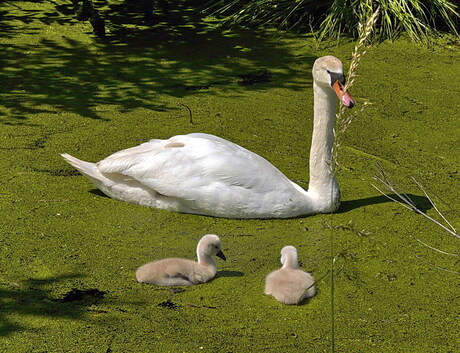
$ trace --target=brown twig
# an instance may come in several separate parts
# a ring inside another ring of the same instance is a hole
[[[191,124],[194,124],[193,119],[192,112],[191,108],[186,105],[182,103],[180,103],[177,105],[185,107],[189,112],[189,120]]]

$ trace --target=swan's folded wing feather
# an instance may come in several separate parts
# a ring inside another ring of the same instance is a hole
[[[162,140],[150,140],[150,141],[139,145],[134,147],[129,148],[116,152],[102,160],[97,163],[97,166],[100,172],[105,173],[119,173],[124,174],[124,172],[133,166],[137,164],[142,162],[148,154],[155,154],[159,153],[162,149]]]
[[[168,140],[153,140],[135,147],[118,152],[99,162],[98,167],[102,173],[119,173],[130,177],[134,179],[164,195],[183,198],[191,200],[202,199],[216,191],[221,192],[224,188],[228,193],[233,187],[241,193],[241,189],[253,192],[262,192],[269,191],[275,187],[280,188],[283,183],[290,185],[291,183],[280,171],[263,158],[235,144],[215,136],[203,134],[192,134],[173,137]]]

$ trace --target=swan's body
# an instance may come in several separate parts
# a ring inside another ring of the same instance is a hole
[[[217,256],[225,260],[225,256],[221,250],[221,242],[218,236],[212,234],[208,234],[201,238],[197,246],[197,262],[191,260],[178,258],[168,258],[148,263],[138,268],[136,272],[136,278],[138,282],[166,286],[194,285],[207,282],[215,276],[217,272],[217,266],[212,256]]]
[[[179,212],[231,218],[285,218],[317,213],[331,212],[337,209],[340,199],[338,184],[330,166],[332,154],[337,94],[344,105],[351,107],[354,103],[348,93],[343,90],[344,76],[341,62],[335,57],[328,56],[318,59],[313,66],[314,88],[314,126],[310,156],[310,182],[308,192],[291,181],[275,167],[262,157],[240,146],[216,136],[199,133],[175,136],[167,140],[154,139],[135,147],[117,152],[95,164],[82,161],[66,154],[62,156],[107,195],[115,199],[137,204]]]
[[[313,297],[316,293],[316,289],[314,285],[314,279],[310,274],[299,269],[297,253],[296,249],[292,246],[286,246],[281,251],[281,258],[282,268],[271,273],[266,277],[265,290],[265,294],[270,295],[282,303],[287,304],[298,304],[307,298]]]

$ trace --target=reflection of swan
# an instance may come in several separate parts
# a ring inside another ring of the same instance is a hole
[[[226,261],[225,256],[221,250],[221,241],[217,235],[209,234],[202,237],[197,246],[197,252],[198,262],[179,258],[172,258],[164,259],[148,263],[138,268],[136,274],[136,278],[138,282],[167,286],[188,285],[192,285],[207,282],[215,276],[217,271],[217,267],[215,262],[211,256],[215,255]]]
[[[295,247],[291,246],[285,246],[281,251],[281,260],[282,268],[271,273],[266,277],[265,294],[271,295],[283,304],[298,304],[307,298],[313,297],[316,293],[316,290],[314,286],[314,279],[310,274],[299,269],[298,262],[297,251]]]
[[[346,107],[352,107],[354,103],[351,97],[342,87],[345,81],[341,61],[331,55],[316,60],[313,69],[314,107],[314,124],[310,160],[310,182],[308,191],[293,183],[275,167],[263,158],[233,143],[215,136],[199,133],[175,136],[167,140],[151,140],[138,146],[117,152],[95,164],[79,160],[67,154],[61,155],[107,195],[115,199],[173,211],[232,218],[285,218],[309,214],[331,212],[337,209],[340,195],[336,178],[330,167],[332,153],[336,105],[335,93]]]

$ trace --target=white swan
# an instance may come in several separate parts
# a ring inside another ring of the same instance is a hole
[[[221,242],[218,236],[213,234],[209,234],[202,237],[197,246],[197,254],[198,262],[190,260],[178,258],[168,258],[148,263],[138,268],[136,272],[136,278],[138,282],[146,283],[164,286],[194,285],[207,282],[215,276],[217,272],[217,265],[211,256],[215,255],[226,261],[225,256],[221,250]]]
[[[340,60],[332,56],[326,56],[316,60],[313,67],[314,109],[314,124],[310,157],[310,178],[308,192],[291,181],[275,167],[262,157],[231,142],[215,136],[201,133],[174,136],[167,140],[154,139],[140,145],[117,152],[95,164],[82,161],[67,154],[61,154],[66,160],[94,183],[105,194],[115,199],[137,204],[179,212],[231,218],[286,218],[310,214],[331,212],[337,209],[340,199],[338,184],[330,166],[333,145],[336,105],[336,94],[345,106],[352,107],[354,103],[351,97],[344,89],[345,78]]]
[[[291,246],[285,246],[281,251],[281,260],[282,268],[271,273],[266,277],[265,294],[270,295],[282,303],[287,304],[298,304],[307,298],[313,297],[316,293],[316,289],[314,285],[314,279],[310,274],[299,269],[298,262],[297,251],[295,247]]]

